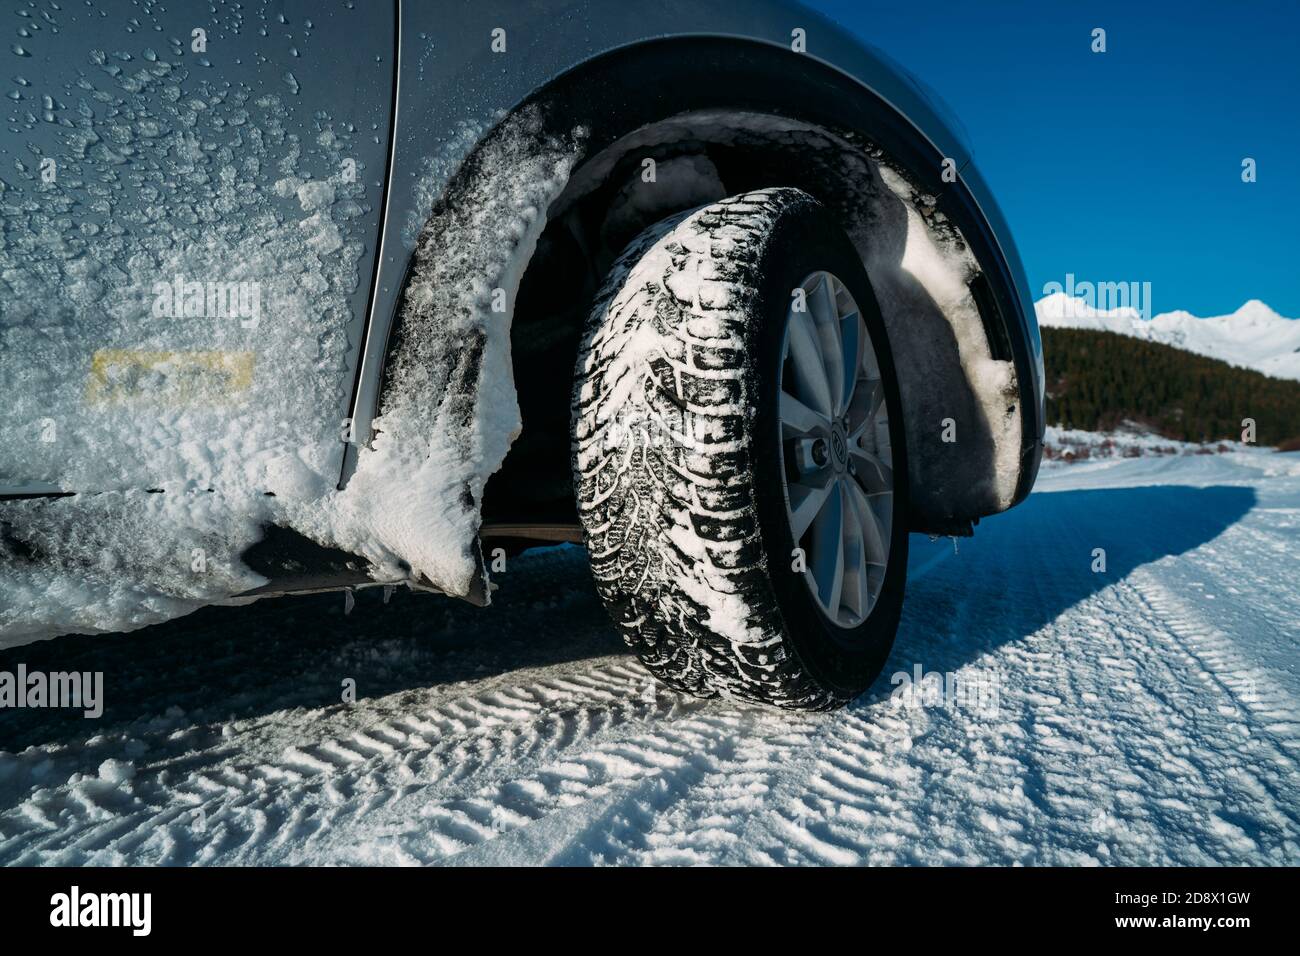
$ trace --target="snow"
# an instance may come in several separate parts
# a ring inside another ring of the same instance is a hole
[[[266,579],[243,566],[239,556],[245,542],[256,541],[261,534],[256,517],[219,494],[193,489],[172,494],[154,494],[137,490],[82,497],[72,509],[68,499],[14,501],[5,503],[3,532],[20,529],[24,547],[5,559],[0,577],[0,647],[10,647],[67,633],[99,633],[140,627],[192,612],[205,604],[263,585]],[[160,527],[176,529],[165,536],[157,532]]]
[[[1063,464],[1072,465],[1085,461],[1102,461],[1110,459],[1162,456],[1218,455],[1223,454],[1248,455],[1251,462],[1272,462],[1277,466],[1285,466],[1286,458],[1260,459],[1258,446],[1232,441],[1221,441],[1204,443],[1179,441],[1146,431],[1137,423],[1129,423],[1124,429],[1103,433],[1049,426],[1045,429],[1043,469]]]
[[[321,541],[366,557],[387,576],[425,581],[448,594],[464,596],[474,591],[477,577],[487,589],[478,557],[479,504],[487,480],[499,467],[522,425],[513,384],[509,332],[514,300],[524,268],[545,225],[547,208],[568,180],[582,130],[563,142],[542,137],[538,113],[527,110],[509,117],[487,142],[462,193],[430,219],[417,242],[410,279],[402,300],[398,338],[387,363],[384,405],[372,426],[376,437],[359,451],[357,469],[344,490],[292,510],[294,526]],[[493,308],[496,289],[504,293],[504,311]]]
[[[566,546],[512,558],[493,607],[481,610],[434,595],[361,593],[349,617],[338,594],[213,609],[113,640],[79,637],[0,653],[0,671],[27,666],[105,672],[103,719],[33,709],[0,714],[0,863],[683,864],[866,864],[1297,865],[1300,861],[1300,673],[1295,665],[1300,616],[1300,455],[1237,447],[1221,455],[1152,455],[1048,466],[1025,504],[981,523],[973,540],[912,540],[912,569],[899,639],[878,685],[844,711],[806,717],[669,694],[624,652],[589,582],[583,550]],[[923,671],[994,682],[996,709],[896,704],[890,675]],[[357,703],[339,701],[345,678],[357,680]],[[1092,573],[1094,549],[1106,549],[1107,571]]]
[[[478,590],[478,499],[520,428],[510,366],[509,317],[521,273],[577,152],[576,141],[546,142],[534,111],[519,112],[496,129],[457,205],[424,226],[402,308],[403,338],[389,362],[386,402],[346,490],[339,491],[348,325],[367,236],[361,183],[310,178],[309,169],[339,170],[357,129],[318,113],[314,143],[289,132],[293,108],[271,93],[254,98],[245,88],[213,91],[159,59],[130,79],[117,72],[82,89],[113,108],[83,110],[71,136],[86,166],[66,164],[56,189],[20,163],[24,189],[4,191],[0,279],[8,288],[1,331],[0,387],[13,399],[0,408],[0,427],[18,439],[0,466],[0,484],[37,482],[88,493],[48,502],[6,503],[0,547],[0,648],[69,632],[106,632],[151,624],[266,583],[238,560],[270,524],[293,527],[319,543],[367,558],[375,581],[411,583],[463,596]],[[151,316],[157,280],[247,284],[260,295],[260,320]],[[90,183],[108,141],[132,142],[142,161]],[[74,197],[103,216],[105,235],[91,239],[71,231]],[[149,118],[153,108],[168,135],[143,139],[111,122],[119,114]],[[463,159],[464,135],[430,166],[443,176]],[[510,308],[493,312],[490,295],[500,287]],[[166,88],[159,98],[140,94],[150,84]],[[130,231],[119,224],[144,216],[149,221]],[[92,357],[87,342],[113,346]],[[205,556],[201,573],[192,567],[196,549]],[[158,205],[140,209],[136,192]]]
[[[921,215],[926,199],[913,194],[903,177],[881,164],[880,175],[895,195],[906,202],[907,228],[902,262],[892,267],[883,261],[868,259],[868,267],[882,312],[891,328],[908,329],[917,314],[937,308],[953,329],[962,370],[993,440],[994,459],[991,490],[998,510],[1012,505],[1020,474],[1021,415],[1018,388],[1013,363],[992,358],[982,320],[968,283],[980,271],[974,257],[956,231],[939,229]]]
[[[92,51],[62,98],[56,182],[44,182],[35,157],[16,160],[0,189],[0,346],[1,430],[11,438],[0,463],[0,486],[38,484],[87,493],[55,501],[5,503],[0,561],[0,646],[71,631],[112,631],[152,623],[266,582],[238,561],[268,523],[289,523],[297,509],[318,509],[337,481],[342,451],[340,432],[349,389],[347,332],[368,235],[364,161],[354,182],[337,174],[345,158],[354,159],[361,134],[355,125],[323,109],[302,117],[288,94],[255,91],[247,82],[218,82],[176,58],[149,53],[126,69],[131,53]],[[159,307],[158,283],[236,288],[258,313],[251,318]]]
[[[1044,327],[1074,328],[1107,331],[1169,345],[1279,378],[1300,380],[1300,320],[1282,317],[1263,302],[1252,298],[1230,315],[1202,318],[1181,310],[1158,314],[1149,319],[1142,318],[1137,309],[1126,306],[1113,309],[1095,309],[1083,299],[1058,291],[1039,300],[1035,306],[1039,322]]]

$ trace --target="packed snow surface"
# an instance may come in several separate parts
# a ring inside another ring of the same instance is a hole
[[[0,711],[0,863],[283,863],[1300,864],[1300,686],[1296,650],[1300,624],[1300,455],[1236,448],[1224,454],[1121,458],[1045,466],[1034,495],[958,544],[915,537],[908,595],[898,642],[877,686],[844,711],[808,717],[682,697],[659,688],[621,646],[590,585],[581,548],[547,549],[511,560],[493,607],[481,611],[436,595],[361,593],[348,617],[340,594],[214,609],[118,638],[72,637],[0,653],[0,672],[18,667],[104,671],[104,717],[91,721],[61,710]],[[891,675],[919,668],[996,690],[983,704],[894,701]],[[346,680],[356,681],[357,703],[342,703]],[[1094,572],[1096,549],[1105,549],[1105,571]]]
[[[1158,314],[1148,319],[1142,318],[1137,309],[1125,306],[1113,309],[1094,308],[1081,298],[1057,292],[1036,302],[1037,317],[1041,326],[1108,331],[1169,345],[1236,365],[1254,369],[1272,377],[1300,380],[1300,320],[1283,317],[1259,300],[1251,299],[1230,315],[1202,318],[1181,310]]]

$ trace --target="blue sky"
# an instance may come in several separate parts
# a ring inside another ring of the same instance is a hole
[[[1079,281],[1151,281],[1153,312],[1184,308],[1201,315],[1228,313],[1250,298],[1260,298],[1285,316],[1300,316],[1300,66],[1300,2],[1068,2],[1061,0],[927,0],[921,2],[808,0],[814,7],[896,59],[937,90],[966,125],[977,162],[1010,223],[1037,300],[1044,284],[1074,273]],[[1107,29],[1107,53],[1090,51],[1092,28]],[[1242,158],[1257,160],[1257,183],[1241,182]]]

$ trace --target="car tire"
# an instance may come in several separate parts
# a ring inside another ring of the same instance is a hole
[[[881,313],[860,257],[834,218],[815,199],[796,189],[776,188],[742,194],[660,222],[637,237],[619,257],[595,299],[579,350],[573,399],[572,451],[577,505],[598,591],[625,640],[659,681],[692,695],[726,697],[790,709],[827,710],[844,704],[866,690],[885,664],[901,614],[907,558],[907,467],[899,394]]]

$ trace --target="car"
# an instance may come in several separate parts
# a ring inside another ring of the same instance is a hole
[[[0,468],[0,647],[67,633],[128,630],[212,604],[323,590],[407,586],[487,604],[512,555],[534,545],[585,544],[598,590],[620,632],[652,674],[677,690],[807,711],[838,707],[863,692],[882,669],[901,616],[910,532],[957,536],[1027,497],[1041,458],[1044,413],[1041,345],[1019,255],[958,122],[931,91],[882,53],[805,8],[779,0],[630,3],[277,3],[265,8],[102,1],[92,6],[29,4],[6,60],[9,92],[0,142],[0,272],[4,456]]]

